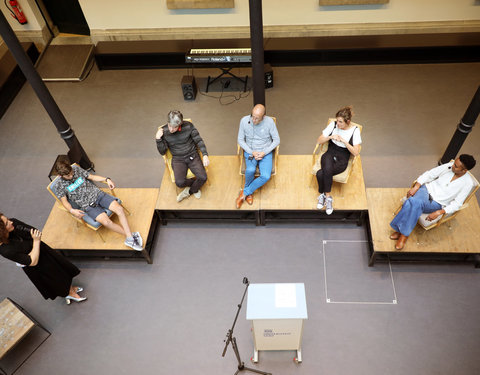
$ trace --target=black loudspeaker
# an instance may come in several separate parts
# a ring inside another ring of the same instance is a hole
[[[197,93],[197,88],[194,76],[183,76],[182,79],[181,83],[184,100],[188,101],[192,101],[195,100]]]
[[[273,70],[270,64],[265,64],[264,67],[264,77],[265,87],[266,89],[274,87],[273,86]]]

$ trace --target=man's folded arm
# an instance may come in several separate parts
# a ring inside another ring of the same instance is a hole
[[[164,141],[163,137],[160,139],[156,139],[156,143],[157,147],[158,150],[161,155],[165,155],[168,149],[168,147],[165,140]]]

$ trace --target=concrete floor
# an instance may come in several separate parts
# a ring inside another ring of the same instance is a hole
[[[253,282],[305,282],[309,315],[304,334],[304,361],[300,366],[293,363],[294,352],[262,353],[259,368],[278,374],[453,374],[479,374],[478,351],[480,336],[479,272],[470,265],[431,265],[405,264],[381,265],[372,269],[366,268],[365,231],[349,224],[269,225],[263,228],[240,224],[177,223],[160,228],[152,265],[134,261],[75,261],[82,271],[78,278],[90,300],[67,307],[62,300],[44,301],[20,269],[6,259],[0,259],[0,299],[7,295],[33,313],[53,334],[20,369],[17,374],[168,374],[175,373],[202,374],[235,373],[236,363],[231,347],[222,359],[223,338],[230,327],[243,290],[242,277],[247,276]],[[460,64],[274,68],[275,87],[266,91],[267,113],[277,116],[282,154],[310,154],[327,118],[344,105],[353,104],[356,122],[364,125],[362,156],[366,187],[406,187],[423,171],[436,165],[477,88],[480,63]],[[251,111],[252,95],[229,102],[217,92],[197,96],[194,102],[184,102],[179,83],[186,70],[97,71],[96,67],[82,83],[52,83],[47,85],[101,175],[112,176],[119,187],[159,187],[164,165],[155,148],[154,136],[157,126],[164,123],[169,109],[180,109],[195,122],[211,155],[235,154],[239,118]],[[27,83],[0,122],[0,211],[42,228],[54,203],[46,189],[47,175],[56,156],[68,150]],[[249,362],[253,341],[243,309],[235,330],[243,360]],[[339,304],[326,302],[326,292],[341,299],[355,298],[359,301],[391,299],[394,287],[397,304]],[[479,157],[480,132],[474,128],[460,151]],[[195,77],[217,74],[215,70],[195,69]],[[333,247],[321,247],[324,240]],[[478,177],[478,167],[472,171]]]

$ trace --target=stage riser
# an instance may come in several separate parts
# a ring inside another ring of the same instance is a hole
[[[445,262],[463,262],[474,263],[476,267],[480,267],[480,235],[478,231],[480,224],[480,209],[475,196],[470,200],[468,206],[454,218],[448,222],[430,230],[426,231],[417,225],[412,232],[403,249],[399,251],[395,249],[395,241],[388,239],[393,230],[389,224],[393,218],[393,214],[400,204],[400,199],[405,195],[409,188],[367,188],[368,208],[366,227],[369,244],[369,266],[373,266],[378,261],[394,261]]]
[[[115,194],[121,200],[130,213],[127,217],[131,230],[140,232],[144,243],[144,250],[140,252],[128,249],[124,243],[125,238],[117,233],[110,231],[106,228],[100,228],[102,238],[96,233],[76,221],[66,212],[60,209],[54,204],[43,230],[42,239],[53,248],[60,251],[67,256],[93,258],[109,258],[142,259],[148,263],[152,264],[152,257],[159,217],[155,210],[155,205],[158,198],[159,189],[151,188],[115,188]],[[119,216],[113,215],[113,222],[119,223]]]
[[[353,222],[360,226],[363,222],[367,211],[353,211],[335,210],[331,215],[327,215],[324,211],[310,211],[300,210],[296,211],[288,210],[283,210],[275,211],[270,210],[266,211],[261,211],[260,215],[261,217],[261,224],[264,225],[270,222],[340,222],[351,223]]]
[[[198,211],[180,211],[158,210],[157,211],[163,225],[166,225],[168,221],[206,221],[215,222],[219,221],[248,222],[254,223],[260,226],[259,211],[238,211],[240,210],[232,211],[210,211],[206,210]]]
[[[349,223],[353,222],[360,226],[364,223],[364,219],[366,216],[366,211],[345,211],[339,210],[329,215],[321,211],[308,211],[302,210],[294,211],[290,210],[270,211],[210,211],[206,210],[202,211],[173,211],[157,210],[158,214],[163,225],[165,225],[170,221],[209,221],[213,222],[218,221],[251,222],[257,225],[265,225],[269,222],[342,222]]]
[[[0,118],[2,117],[26,81],[26,79],[8,50],[4,56],[0,57],[0,71],[3,75],[0,79]],[[33,64],[36,62],[39,56],[39,52],[33,43],[22,43],[22,45]]]
[[[141,260],[145,263],[145,258],[141,252],[133,251],[124,251],[112,250],[110,251],[106,250],[102,251],[96,250],[63,250],[55,249],[60,251],[63,255],[67,257],[89,259],[95,259],[102,258],[105,260],[116,258],[114,259],[122,259],[129,260],[136,259]]]
[[[437,263],[446,264],[454,262],[464,264],[474,264],[476,268],[480,268],[480,260],[477,255],[467,254],[455,254],[433,253],[423,254],[425,253],[414,253],[402,254],[400,252],[388,254],[383,253],[376,255],[375,262],[384,262],[407,263]]]
[[[480,46],[469,47],[441,47],[419,48],[395,48],[348,50],[321,50],[307,51],[303,50],[281,51],[265,51],[265,62],[275,66],[359,65],[394,64],[415,64],[480,62]],[[133,69],[171,68],[181,68],[192,67],[192,64],[185,63],[185,53],[158,53],[126,54],[99,54],[94,57],[100,70]],[[215,64],[193,64],[194,68],[213,68]],[[252,65],[241,63],[234,67],[248,67]]]

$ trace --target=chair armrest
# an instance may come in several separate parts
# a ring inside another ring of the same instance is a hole
[[[275,159],[275,173],[277,173],[278,167],[279,150],[279,146],[280,148],[279,144],[275,149],[274,151]]]
[[[239,144],[237,144],[237,153],[239,164],[239,174],[242,175],[243,175],[242,172],[243,154],[243,150]]]
[[[321,145],[317,143],[313,151],[312,158],[312,164],[314,165],[316,160],[315,159],[315,158],[320,146]]]
[[[114,197],[116,197],[115,190],[116,189],[109,189],[108,184],[105,180],[101,180],[103,181],[99,181],[103,184],[107,185],[107,188],[102,188],[102,190],[104,190],[108,189],[109,190],[103,192],[111,193]]]
[[[57,200],[56,203],[57,207],[62,210],[69,213],[67,210],[60,201]]]
[[[359,145],[359,150],[358,154],[354,156],[352,155],[353,156],[352,165],[355,164],[356,160],[357,160],[359,155],[360,155],[361,149],[361,145]]]

